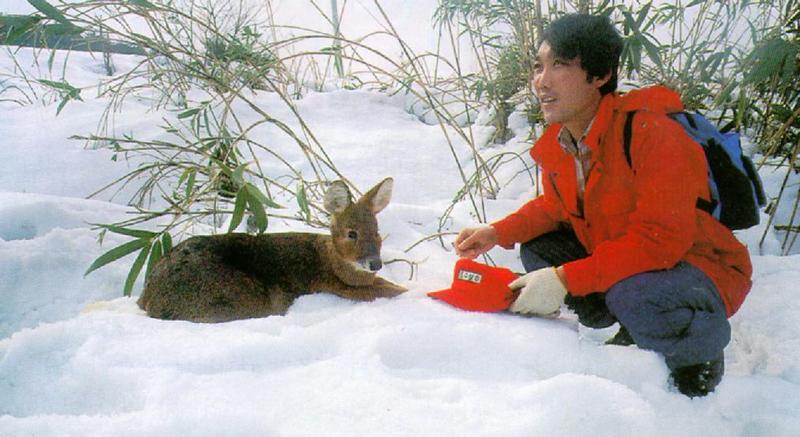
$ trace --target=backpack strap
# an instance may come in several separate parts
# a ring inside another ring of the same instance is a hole
[[[696,122],[694,117],[691,113],[687,112],[684,111],[683,114],[685,117],[688,123],[691,127],[692,129],[697,130],[698,128],[697,122]]]
[[[623,130],[623,144],[625,156],[629,167],[633,168],[631,154],[631,147],[633,123],[633,119],[636,111],[630,111],[626,113],[626,118]],[[708,200],[698,197],[696,203],[696,208],[700,209],[710,214],[716,209],[717,203],[715,200]],[[689,124],[696,128],[696,123],[690,113],[686,113]]]
[[[631,111],[626,113],[626,120],[624,125],[623,136],[623,143],[625,156],[628,164],[632,169],[631,146],[632,135],[633,119],[636,111]]]
[[[718,202],[714,200],[708,200],[698,197],[696,203],[696,207],[706,212],[711,215],[712,215],[717,206]]]

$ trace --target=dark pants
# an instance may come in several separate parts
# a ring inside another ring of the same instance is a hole
[[[625,327],[639,347],[656,351],[664,355],[669,369],[691,365],[719,358],[730,339],[730,328],[724,304],[713,282],[702,271],[687,263],[681,262],[671,269],[643,272],[622,280],[603,293],[595,293],[582,297],[567,296],[564,303],[578,315],[581,324],[594,328],[603,328],[618,322]],[[584,248],[571,231],[556,231],[541,236],[522,245],[520,251],[523,265],[527,271],[556,266],[588,256]]]

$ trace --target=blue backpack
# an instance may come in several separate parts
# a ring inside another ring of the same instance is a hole
[[[738,133],[732,132],[722,133],[700,113],[676,112],[667,115],[681,125],[690,137],[701,145],[706,157],[711,200],[698,198],[696,206],[710,214],[732,230],[746,229],[759,223],[759,208],[767,203],[761,181],[751,160],[743,154]],[[628,165],[632,166],[630,151],[631,146],[632,124],[635,111],[628,112],[624,128],[624,150]]]

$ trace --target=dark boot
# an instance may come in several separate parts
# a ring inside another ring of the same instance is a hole
[[[672,382],[678,389],[682,393],[690,397],[699,397],[704,396],[713,391],[721,380],[724,373],[724,358],[722,353],[718,359],[684,367],[679,367],[672,370],[671,375]]]
[[[613,345],[626,346],[633,345],[636,343],[631,336],[628,331],[624,326],[620,325],[618,332],[611,338],[604,343],[607,345]]]
[[[599,329],[605,328],[610,326],[618,321],[609,311],[605,303],[605,293],[592,293],[585,296],[577,297],[567,294],[564,301],[567,307],[573,311],[578,315],[579,321],[582,325],[592,328]]]

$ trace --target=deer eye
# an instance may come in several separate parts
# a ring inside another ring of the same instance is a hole
[[[358,238],[358,232],[353,230],[349,230],[347,234],[347,238],[351,240],[357,240]]]

